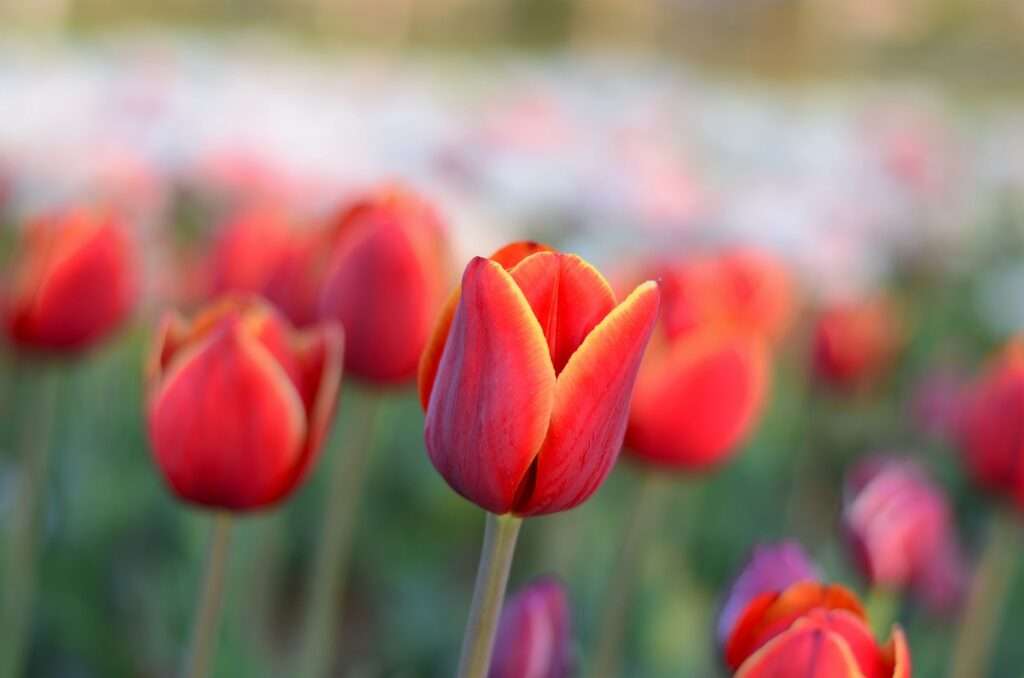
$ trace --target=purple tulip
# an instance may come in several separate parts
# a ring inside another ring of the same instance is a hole
[[[499,624],[489,678],[567,678],[573,670],[570,630],[570,613],[567,595],[561,582],[551,576],[536,580],[519,591],[506,602]]]
[[[742,613],[753,599],[764,592],[782,590],[800,581],[820,579],[818,570],[799,544],[793,541],[788,541],[775,544],[765,544],[755,547],[749,560],[734,582],[719,615],[717,638],[721,647]]]

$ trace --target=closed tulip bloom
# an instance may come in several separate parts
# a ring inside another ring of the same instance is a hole
[[[764,592],[782,590],[798,582],[818,579],[819,575],[816,567],[797,542],[788,541],[775,544],[766,544],[755,547],[749,561],[734,582],[720,612],[717,633],[718,643],[723,646],[743,611],[753,599]]]
[[[13,265],[13,275],[3,301],[4,320],[9,337],[16,344],[28,349],[57,352],[72,352],[88,348],[112,333],[125,319],[138,299],[138,263],[137,252],[125,227],[113,213],[80,208],[57,213],[29,224]]]
[[[911,461],[892,458],[870,458],[856,466],[847,477],[843,524],[856,563],[872,586],[898,590],[913,586],[933,576],[931,569],[941,564],[955,545],[951,512],[944,495],[927,477],[923,470]]]
[[[789,272],[783,263],[766,253],[752,249],[740,249],[724,253],[718,260],[719,274],[722,278],[726,302],[733,320],[736,324],[762,336],[773,345],[784,337],[793,324],[796,312],[796,295],[795,286]]]
[[[334,413],[341,378],[343,341],[340,329],[333,325],[318,326],[299,333],[268,304],[256,297],[229,297],[210,306],[189,323],[174,313],[164,318],[149,362],[149,431],[154,457],[171,489],[183,500],[210,507],[239,511],[264,508],[288,496],[304,478],[316,459]]]
[[[661,318],[641,367],[634,392],[626,441],[627,451],[635,458],[667,468],[692,471],[707,469],[724,461],[735,451],[757,421],[764,403],[769,377],[769,357],[765,340],[759,332],[735,324],[730,318],[733,311],[725,300],[719,276],[710,273],[706,261],[696,261],[654,271],[662,281],[664,291]],[[707,275],[714,275],[717,281],[708,288]],[[718,301],[709,302],[717,289]]]
[[[739,618],[729,637],[726,647],[726,662],[737,678],[764,678],[780,676],[804,676],[816,678],[910,678],[911,670],[909,650],[902,630],[895,626],[888,644],[880,646],[873,636],[860,603],[852,593],[840,586],[804,581],[780,590],[766,592],[754,598]]]
[[[522,589],[506,602],[499,624],[489,678],[568,678],[573,671],[569,603],[563,584],[553,578],[542,578]]]
[[[303,328],[317,319],[320,286],[326,259],[324,235],[319,232],[297,230],[280,210],[264,206],[251,206],[237,212],[224,223],[214,244],[208,265],[211,291],[214,296],[235,292],[260,294],[274,304],[294,324]]]
[[[815,375],[824,383],[842,389],[854,389],[869,384],[881,376],[892,362],[900,343],[900,329],[895,309],[884,299],[864,299],[830,307],[819,315],[814,330],[812,364]]]
[[[1024,419],[1024,339],[1015,339],[972,387],[963,424],[963,456],[968,467],[978,483],[987,489],[1010,499],[1020,508],[1024,508]]]
[[[461,285],[442,314],[420,365],[420,394],[426,410],[425,439],[431,462],[456,492],[492,513],[525,516],[568,510],[588,498],[603,481],[616,460],[622,442],[634,380],[658,313],[659,291],[655,282],[642,283],[620,304],[603,276],[580,257],[521,242],[502,250],[490,259],[474,258],[466,268]]]
[[[362,379],[381,384],[404,383],[416,375],[418,363],[449,286],[449,257],[445,229],[433,206],[411,191],[399,186],[386,186],[372,193],[345,210],[334,223],[333,245],[321,297],[320,309],[322,317],[334,319],[344,326],[346,333],[346,371]]]

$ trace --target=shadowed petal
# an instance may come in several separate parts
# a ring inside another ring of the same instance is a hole
[[[437,372],[455,313],[461,294],[461,287],[456,287],[448,297],[435,323],[433,330],[421,356],[418,371],[418,389],[421,405],[425,411],[428,406]]]
[[[519,514],[532,515],[564,510],[577,505],[593,493],[608,473],[618,456],[625,430],[633,385],[642,356],[657,318],[660,294],[656,283],[649,282],[641,285],[617,307],[589,334],[558,377],[550,428],[537,459],[533,487],[526,486],[514,510]]]
[[[555,388],[555,376],[542,331],[518,286],[500,264],[478,257],[469,263],[463,278],[461,298],[450,329],[427,410],[425,436],[430,460],[455,491],[492,513],[502,514],[512,510],[515,495],[545,436],[551,414]]]
[[[735,675],[735,678],[865,678],[858,668],[850,649],[839,635],[824,628],[813,626],[804,626],[787,631],[773,639],[748,659]]]

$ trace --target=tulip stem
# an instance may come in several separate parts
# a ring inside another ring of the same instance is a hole
[[[484,541],[474,589],[472,604],[465,632],[457,678],[484,678],[488,675],[498,622],[503,604],[516,543],[523,520],[510,514],[501,516],[487,513]]]
[[[36,550],[45,512],[45,501],[52,433],[59,390],[59,374],[54,366],[44,366],[33,385],[36,389],[31,416],[22,418],[20,437],[22,460],[18,491],[6,556],[5,589],[2,623],[3,635],[0,656],[0,678],[17,678],[24,673],[25,654],[31,626],[35,579]]]
[[[881,639],[887,637],[891,626],[896,617],[901,600],[899,592],[891,588],[876,586],[871,589],[865,602],[865,607],[871,627],[877,638]]]
[[[630,515],[625,524],[620,546],[609,578],[591,676],[595,678],[616,678],[621,675],[622,653],[625,631],[638,568],[655,534],[668,497],[672,496],[673,483],[661,474],[654,472],[645,472],[638,498],[634,501]]]
[[[209,548],[202,592],[194,621],[191,649],[183,674],[184,678],[205,678],[209,672],[210,657],[214,654],[223,604],[224,584],[232,521],[232,517],[225,513],[220,513],[215,516]]]
[[[321,678],[326,675],[336,644],[331,642],[343,603],[344,589],[358,512],[374,442],[375,423],[379,414],[381,402],[380,396],[364,392],[361,411],[357,413],[354,430],[333,461],[334,466],[317,549],[309,582],[310,590],[307,598],[302,642],[298,670],[293,674],[302,678]]]
[[[995,644],[1004,602],[1018,563],[1019,534],[1018,527],[1011,516],[1001,510],[992,515],[987,541],[974,572],[970,590],[961,619],[953,651],[951,678],[976,678],[987,675],[988,666]]]

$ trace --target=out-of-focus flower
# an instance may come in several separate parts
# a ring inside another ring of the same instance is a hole
[[[322,316],[337,320],[346,328],[346,370],[360,378],[379,383],[402,383],[415,376],[419,359],[429,338],[434,321],[443,304],[449,281],[449,255],[444,226],[432,205],[405,187],[390,185],[378,189],[345,209],[334,223],[332,251],[322,291],[320,309]]]
[[[547,577],[536,580],[510,598],[505,604],[497,632],[489,678],[569,678],[573,669],[571,638],[571,618],[568,600],[564,587],[557,579]]]
[[[420,395],[427,412],[425,436],[431,462],[455,491],[493,514],[537,515],[567,510],[584,501],[597,489],[616,461],[626,426],[630,398],[639,364],[657,318],[660,294],[654,282],[641,283],[621,304],[602,275],[581,258],[529,243],[516,243],[488,258],[474,258],[467,267],[460,287],[442,314],[420,365]]]
[[[304,327],[314,322],[317,316],[320,286],[327,258],[325,236],[319,231],[302,231],[293,226],[281,210],[272,207],[253,205],[237,212],[225,222],[217,236],[208,264],[209,286],[214,297],[230,292],[256,293],[274,303],[296,326]]]
[[[904,634],[898,626],[893,629],[890,640],[885,646],[880,646],[873,637],[861,604],[853,593],[838,585],[827,585],[812,581],[801,581],[785,588],[761,593],[750,602],[729,633],[725,651],[726,662],[738,678],[766,678],[770,676],[807,676],[815,678],[909,678],[911,674],[910,655]]]
[[[749,561],[734,582],[720,612],[717,633],[718,643],[723,646],[741,614],[755,597],[767,591],[779,591],[801,581],[819,580],[818,569],[797,542],[787,541],[776,544],[766,544],[755,547]]]
[[[14,263],[14,270],[2,306],[7,333],[15,344],[34,350],[69,352],[87,348],[105,337],[118,327],[133,308],[138,296],[138,252],[126,228],[112,212],[75,208],[38,219],[27,227]]]
[[[662,282],[664,299],[660,322],[642,363],[632,402],[626,444],[632,457],[672,468],[695,470],[707,468],[722,462],[751,430],[763,406],[769,376],[768,351],[761,330],[746,325],[746,312],[736,309],[737,297],[746,301],[746,295],[736,294],[732,283],[726,282],[716,261],[698,259],[651,270]]]
[[[267,303],[257,298],[227,297],[204,310],[190,323],[172,312],[163,320],[148,364],[149,410],[149,431],[154,457],[169,486],[182,500],[206,506],[239,511],[267,507],[287,496],[300,483],[316,459],[334,413],[341,378],[343,343],[341,329],[329,324],[298,333]]]
[[[963,429],[963,450],[966,463],[976,480],[987,489],[1006,496],[1014,501],[1019,508],[1024,508],[1024,415],[1024,337],[1012,341],[997,360],[991,365],[972,388]]]
[[[872,457],[858,464],[847,476],[843,523],[854,560],[872,586],[895,590],[923,588],[925,601],[946,609],[955,605],[964,590],[967,574],[963,569],[956,573],[957,566],[962,567],[950,509],[943,493],[927,477],[923,470],[911,461],[894,458]],[[949,585],[945,595],[939,597],[930,585],[941,579]]]
[[[881,298],[858,300],[832,306],[822,311],[816,321],[813,338],[812,365],[815,375],[823,382],[838,388],[853,389],[869,384],[881,376],[894,358],[901,342],[901,330],[896,311],[890,302]]]
[[[739,249],[723,254],[717,261],[726,298],[726,304],[735,324],[753,333],[761,334],[773,345],[785,336],[793,324],[797,308],[797,294],[791,274],[782,262],[764,252],[752,249]]]

